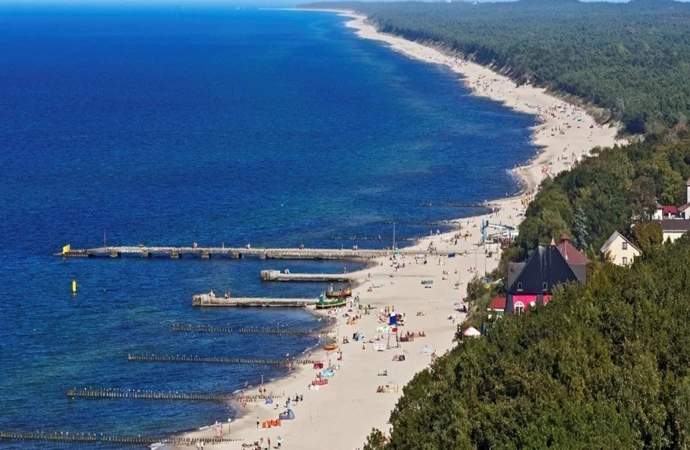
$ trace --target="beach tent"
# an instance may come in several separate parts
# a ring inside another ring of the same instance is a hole
[[[329,369],[324,369],[321,373],[322,378],[330,378],[334,376],[334,374],[333,370]]]
[[[473,327],[469,327],[463,332],[463,336],[468,337],[477,337],[481,335],[481,334],[477,329]]]
[[[293,411],[290,409],[289,408],[285,414],[279,414],[279,419],[282,420],[293,420],[295,419],[295,415]]]

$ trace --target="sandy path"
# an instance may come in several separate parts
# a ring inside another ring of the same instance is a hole
[[[542,179],[566,169],[595,146],[610,146],[616,143],[617,128],[599,125],[581,109],[546,94],[544,90],[528,86],[516,87],[512,81],[481,66],[447,56],[434,49],[396,37],[379,33],[360,16],[347,12],[338,11],[352,19],[347,24],[362,38],[378,40],[407,55],[427,62],[446,65],[463,76],[463,80],[476,94],[500,101],[510,108],[538,116],[542,124],[534,128],[534,141],[542,150],[529,164],[516,169],[516,174],[524,180],[526,193],[517,197],[490,202],[497,209],[493,214],[458,220],[464,230],[473,235],[456,243],[451,238],[455,232],[423,238],[416,246],[423,253],[432,242],[438,249],[456,249],[459,256],[448,259],[429,256],[426,265],[407,257],[404,268],[396,270],[389,259],[383,257],[376,266],[361,273],[361,285],[358,289],[362,304],[370,304],[378,309],[394,305],[397,311],[406,313],[406,325],[401,331],[425,331],[426,337],[400,344],[402,348],[376,352],[371,344],[351,343],[343,345],[344,357],[340,362],[332,355],[333,363],[341,366],[328,385],[316,391],[307,388],[318,371],[305,367],[267,388],[275,393],[302,394],[305,400],[293,408],[297,420],[283,422],[283,426],[270,429],[256,429],[256,419],[277,418],[279,411],[268,405],[249,405],[245,417],[232,424],[232,436],[251,442],[270,438],[274,447],[278,436],[284,439],[282,448],[289,450],[355,449],[361,447],[373,427],[388,431],[387,419],[401,393],[376,394],[376,387],[393,380],[401,387],[430,363],[430,355],[420,351],[426,345],[432,345],[439,355],[451,348],[456,327],[462,320],[462,314],[454,311],[454,303],[464,299],[467,283],[475,272],[493,271],[500,256],[495,247],[480,246],[480,225],[482,218],[515,226],[522,220],[521,212]],[[351,336],[356,331],[364,333],[365,340],[374,339],[378,323],[376,314],[362,316],[356,325],[346,325],[342,310],[337,312],[339,336]],[[240,442],[212,447],[227,449],[241,449]],[[392,362],[392,357],[405,351],[406,362]],[[215,431],[207,430],[189,434],[193,436],[212,436]],[[433,288],[425,288],[420,282],[425,279],[434,280]],[[383,368],[389,372],[387,377],[376,376]],[[373,283],[385,286],[366,291]],[[485,254],[487,248],[495,252],[490,259]],[[452,314],[457,314],[457,323],[447,318]],[[327,359],[323,351],[313,356]]]

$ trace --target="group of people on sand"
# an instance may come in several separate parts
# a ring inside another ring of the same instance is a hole
[[[270,437],[264,439],[263,437],[251,444],[247,443],[243,443],[242,446],[243,449],[256,450],[261,450],[278,449],[282,448],[283,439],[280,435],[276,439],[276,446],[271,447],[271,441]]]

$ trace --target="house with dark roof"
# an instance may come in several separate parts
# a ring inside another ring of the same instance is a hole
[[[672,242],[679,238],[684,234],[690,230],[690,220],[661,220],[656,222],[658,222],[662,230],[663,238],[664,241],[669,240]]]
[[[505,314],[522,314],[530,307],[540,304],[544,305],[548,303],[556,286],[571,282],[586,282],[586,266],[590,261],[572,245],[568,236],[564,234],[561,238],[561,243],[557,245],[553,239],[549,246],[539,246],[524,263],[510,263],[508,271],[508,287],[505,306]]]

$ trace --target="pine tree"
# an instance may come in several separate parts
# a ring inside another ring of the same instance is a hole
[[[587,218],[582,208],[578,206],[573,220],[573,224],[572,229],[575,241],[576,247],[581,250],[586,248],[587,244],[586,240],[588,235],[587,228]]]

